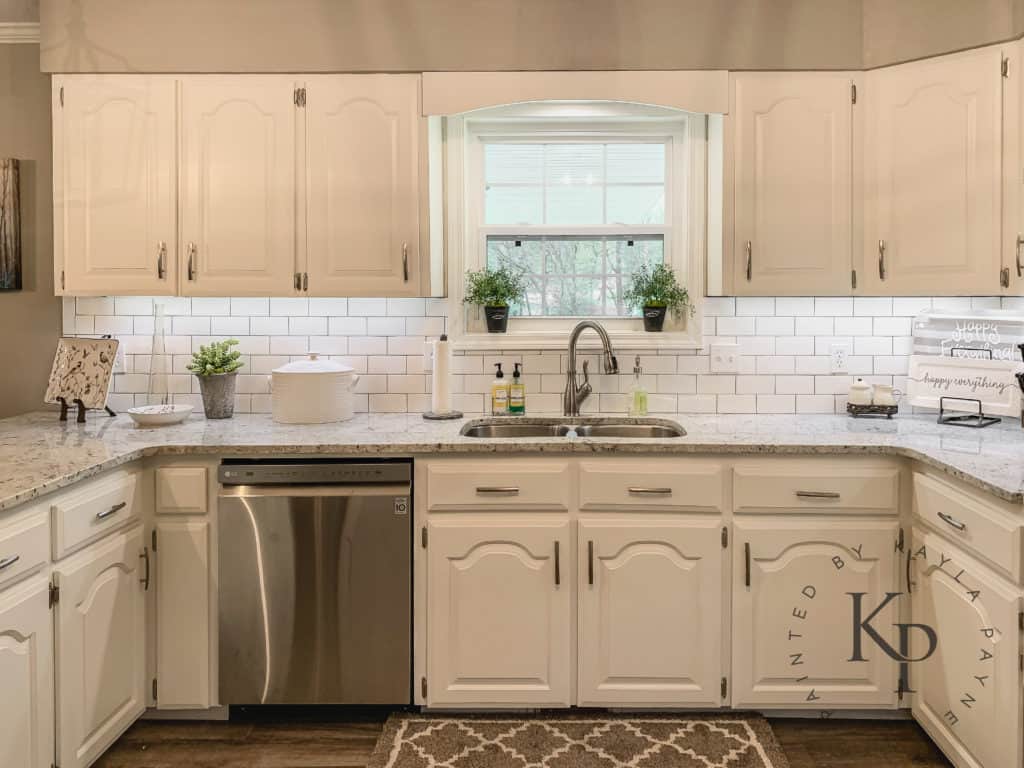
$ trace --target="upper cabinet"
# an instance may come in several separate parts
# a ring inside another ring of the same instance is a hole
[[[868,293],[912,295],[988,295],[1001,293],[1007,278],[1002,268],[1001,241],[1002,204],[1003,48],[998,46],[872,71],[867,74],[866,179],[864,256],[864,285]]]
[[[69,294],[91,293],[164,295],[176,292],[175,82],[171,78],[119,75],[55,78],[53,89],[54,138],[55,251],[57,258],[55,286]]]
[[[282,295],[291,293],[295,283],[296,239],[296,208],[295,203],[297,87],[291,78],[270,76],[248,77],[188,77],[180,83],[180,184],[179,207],[184,270],[181,281],[182,295]]]
[[[282,75],[111,76],[65,75],[54,77],[55,284],[61,294],[219,295],[423,296],[431,293],[428,241],[426,119],[420,116],[420,75],[324,75],[301,81]]]
[[[425,139],[425,121],[419,118],[420,78],[415,75],[346,75],[309,78],[306,108],[307,158],[306,162],[308,247],[308,291],[310,295],[420,296],[421,259],[421,199],[425,199],[425,187],[421,187],[421,161]]]
[[[850,293],[852,285],[853,251],[853,146],[854,74],[838,73],[750,73],[732,75],[731,121],[733,140],[735,218],[732,265],[736,295],[821,295]]]

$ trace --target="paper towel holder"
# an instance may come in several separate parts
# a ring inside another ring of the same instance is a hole
[[[456,410],[438,411],[428,410],[422,414],[423,418],[427,420],[452,420],[461,419],[464,414],[460,411]],[[447,334],[441,334],[439,342],[447,342]],[[435,359],[435,373],[437,363]]]

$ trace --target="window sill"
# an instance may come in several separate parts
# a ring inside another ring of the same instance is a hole
[[[495,333],[466,333],[452,339],[453,347],[456,351],[473,352],[519,350],[525,351],[540,350],[566,350],[571,329],[565,330]],[[684,350],[701,349],[703,345],[700,339],[694,338],[690,333],[669,331],[652,333],[642,331],[609,329],[608,334],[614,348],[633,351],[658,350]],[[580,336],[578,345],[579,349],[600,349],[600,341],[597,334],[588,332]]]

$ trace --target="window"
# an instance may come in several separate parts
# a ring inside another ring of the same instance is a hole
[[[599,317],[613,335],[642,334],[638,309],[626,306],[622,298],[634,271],[642,264],[669,263],[694,298],[699,297],[704,227],[704,118],[679,111],[630,105],[571,106],[560,116],[558,106],[547,103],[483,111],[469,116],[448,119],[448,215],[462,213],[461,261],[449,258],[457,265],[450,295],[461,298],[461,278],[466,270],[509,265],[523,272],[527,287],[523,300],[511,308],[510,337],[542,342],[545,334],[564,344],[564,335],[578,318]],[[674,328],[661,339],[692,347],[699,322]],[[481,328],[470,307],[463,324],[470,335]],[[460,189],[464,199],[453,199],[451,189]],[[453,146],[464,153],[452,163]]]

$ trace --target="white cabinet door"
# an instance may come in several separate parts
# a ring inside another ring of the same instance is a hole
[[[427,270],[421,235],[421,201],[427,199],[419,181],[425,120],[419,116],[419,75],[331,75],[307,79],[307,121],[308,291],[309,295],[348,296],[422,296],[421,277]]]
[[[167,76],[117,75],[58,76],[54,81],[54,223],[57,272],[55,284],[60,292],[62,271],[65,294],[172,294],[176,291],[175,108],[175,78]]]
[[[871,71],[866,76],[867,117],[864,287],[866,292],[878,294],[944,295],[999,294],[1002,257],[1000,249],[1002,163],[1001,156],[1002,106],[1001,48],[997,46]]]
[[[578,633],[579,665],[578,704],[582,706],[720,706],[723,654],[722,607],[723,554],[720,519],[675,516],[655,518],[631,517],[580,519],[578,549],[579,628]]]
[[[495,706],[568,706],[570,702],[571,658],[570,637],[571,597],[573,572],[568,522],[564,515],[496,514],[433,518],[430,522],[427,552],[428,626],[427,703],[432,706],[454,705]]]
[[[935,534],[915,528],[911,549],[914,586],[911,602],[914,623],[931,627],[938,638],[934,653],[925,660],[912,664],[913,715],[959,768],[1019,768],[1022,764],[1022,695],[1019,663],[1021,650],[1021,591],[974,561],[954,545]],[[913,629],[912,658],[924,656],[929,648],[923,632]]]
[[[22,768],[50,768],[54,761],[54,714],[52,616],[49,607],[49,583],[46,578],[38,577],[0,594],[0,688],[4,692],[0,699],[0,765]]]
[[[735,187],[734,287],[738,295],[808,295],[849,294],[852,290],[853,243],[852,220],[853,171],[852,73],[749,73],[732,75]]]
[[[733,707],[838,709],[895,706],[897,702],[898,664],[862,632],[862,661],[851,661],[857,627],[852,593],[862,593],[862,618],[866,620],[885,600],[886,593],[899,591],[895,548],[899,525],[894,521],[798,520],[767,516],[736,520],[733,579]],[[894,649],[899,647],[894,622],[900,621],[895,599],[869,623]]]
[[[209,524],[206,520],[170,521],[156,524],[156,591],[157,613],[156,641],[158,690],[157,705],[159,709],[198,709],[210,707],[210,591]]]
[[[294,81],[284,76],[195,76],[182,79],[180,104],[181,232],[181,294],[186,295],[289,295],[294,291],[296,266],[296,200],[295,196],[297,112]]]
[[[110,536],[55,566],[54,575],[60,590],[56,626],[56,649],[58,724],[57,764],[64,768],[82,768],[89,765],[121,735],[145,709],[145,633],[143,541],[142,526]]]

